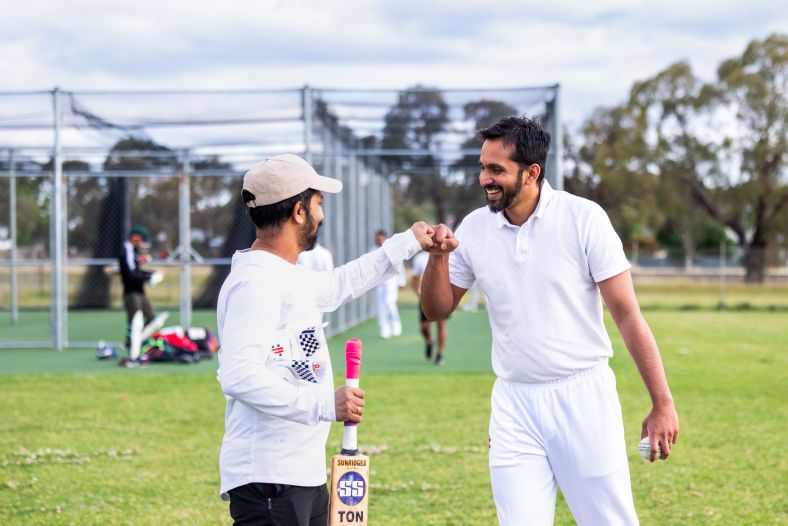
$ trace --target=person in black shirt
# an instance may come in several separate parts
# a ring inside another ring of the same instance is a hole
[[[143,270],[141,267],[150,260],[150,255],[142,253],[142,248],[146,246],[150,237],[147,228],[140,226],[135,226],[131,231],[129,237],[122,246],[119,256],[120,273],[123,285],[123,301],[127,316],[126,347],[128,348],[130,341],[130,330],[132,318],[137,311],[142,311],[146,326],[155,316],[152,306],[145,292],[145,283],[149,282],[154,273]]]

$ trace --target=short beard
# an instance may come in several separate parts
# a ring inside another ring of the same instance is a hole
[[[307,210],[305,229],[299,234],[298,245],[302,251],[309,251],[315,248],[318,238],[319,229],[322,224],[322,220],[315,229],[315,222],[311,214]],[[314,234],[312,232],[314,228]]]
[[[508,208],[512,205],[522,189],[522,179],[524,168],[518,169],[514,191],[511,193],[507,193],[506,189],[501,186],[503,195],[499,203],[497,204],[488,203],[489,208],[493,213],[501,212]]]

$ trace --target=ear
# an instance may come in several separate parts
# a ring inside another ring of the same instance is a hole
[[[527,179],[528,184],[535,183],[538,179],[541,173],[541,169],[538,164],[534,163],[528,167],[526,181]]]
[[[293,208],[291,215],[291,219],[300,225],[306,223],[306,211],[301,202],[299,200]]]

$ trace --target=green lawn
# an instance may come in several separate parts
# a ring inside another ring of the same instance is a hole
[[[130,370],[95,360],[92,350],[58,352],[20,350],[0,352],[0,525],[195,525],[230,524],[226,503],[219,500],[217,458],[223,427],[224,401],[215,378],[216,361],[190,366],[159,364],[143,370]],[[681,438],[669,461],[647,464],[636,453],[641,420],[649,409],[647,394],[615,331],[613,367],[616,371],[627,433],[633,487],[638,511],[643,525],[788,525],[786,452],[783,437],[786,428],[788,315],[781,311],[652,310],[645,314],[659,340],[681,419]],[[489,366],[490,335],[485,313],[457,313],[451,318],[446,368],[437,367],[424,361],[413,309],[402,309],[406,334],[398,339],[380,341],[371,321],[331,341],[335,367],[341,371],[343,343],[348,336],[364,339],[363,387],[368,391],[368,406],[359,442],[372,455],[371,525],[484,525],[496,523],[487,470],[487,424],[490,389],[494,379]],[[112,333],[117,313],[91,314],[78,330]],[[560,501],[555,524],[574,524],[565,504]],[[341,426],[333,426],[327,452],[339,450]],[[209,324],[213,313],[198,313],[197,319]]]

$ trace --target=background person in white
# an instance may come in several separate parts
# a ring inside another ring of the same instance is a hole
[[[552,525],[557,485],[561,488],[578,525],[630,525],[638,523],[631,492],[621,413],[613,374],[607,364],[613,349],[604,327],[600,291],[651,396],[653,406],[642,425],[642,436],[650,435],[652,462],[658,446],[666,457],[678,437],[678,420],[656,342],[638,307],[627,262],[620,241],[602,208],[592,202],[554,189],[542,178],[551,136],[537,121],[511,116],[482,131],[479,183],[486,193],[489,210],[481,208],[465,217],[454,238],[445,226],[436,227],[435,242],[442,250],[432,249],[423,280],[423,307],[428,318],[442,318],[454,310],[475,278],[488,298],[488,311],[493,337],[492,362],[497,378],[491,397],[490,440],[490,474],[500,524]]]
[[[315,245],[313,249],[301,252],[297,260],[297,264],[305,267],[311,270],[320,271],[331,271],[334,267],[333,257],[330,251],[318,242]]]
[[[424,223],[415,223],[410,230],[392,237],[378,250],[330,271],[317,272],[295,265],[299,253],[314,246],[323,217],[321,192],[340,192],[340,181],[319,176],[307,162],[293,155],[278,155],[255,165],[244,175],[243,196],[256,227],[256,238],[250,248],[234,254],[231,269],[218,297],[217,314],[220,342],[218,379],[227,401],[225,427],[220,456],[221,495],[230,500],[230,513],[236,525],[326,525],[328,504],[325,447],[331,421],[361,421],[364,404],[364,391],[344,386],[334,391],[331,363],[321,324],[322,313],[336,309],[341,303],[364,294],[382,280],[396,273],[396,266],[430,244],[433,230]]]
[[[399,289],[405,285],[405,274],[404,265],[399,265],[397,275],[385,280],[376,287],[376,311],[380,337],[386,339],[400,336],[402,332],[401,320],[397,304]],[[383,230],[378,230],[375,235],[375,246],[371,249],[373,250],[382,245],[389,235]]]

